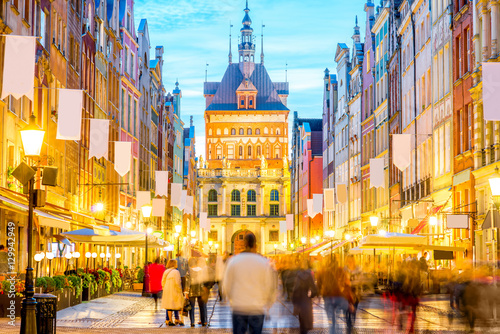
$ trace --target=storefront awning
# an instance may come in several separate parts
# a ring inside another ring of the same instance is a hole
[[[86,228],[62,233],[63,236],[75,242],[112,245],[121,244],[128,246],[132,246],[141,247],[145,246],[146,235],[145,233],[131,230],[125,228],[121,228],[121,231],[114,231],[105,226],[101,226],[92,229]],[[167,242],[151,235],[148,235],[148,246],[155,247],[163,247],[167,245]]]
[[[315,256],[320,255],[324,256],[324,254],[332,252],[337,249],[339,248],[348,242],[349,241],[345,240],[333,244],[333,247],[330,240],[328,243],[317,249],[312,252],[311,252],[310,256]]]
[[[330,243],[330,241],[324,241],[319,243],[318,243],[314,245],[304,249],[301,249],[297,250],[297,253],[305,253],[313,251],[322,246],[326,245]]]
[[[431,209],[429,213],[418,225],[412,232],[413,235],[420,233],[422,229],[426,226],[429,220],[429,218],[439,212],[443,207],[443,205],[439,206],[436,206]]]
[[[382,248],[387,247],[391,248],[392,247],[409,247],[422,246],[426,244],[427,238],[423,236],[401,233],[391,232],[384,235],[373,234],[375,235],[369,235],[363,238],[360,242],[360,248],[375,248],[380,247]]]

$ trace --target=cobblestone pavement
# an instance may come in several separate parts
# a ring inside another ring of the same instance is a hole
[[[101,298],[59,311],[57,315],[57,333],[86,333],[90,334],[99,333],[152,333],[168,331],[179,333],[187,332],[204,333],[231,333],[231,318],[230,309],[227,303],[216,301],[214,292],[209,300],[207,308],[210,321],[210,327],[202,327],[198,325],[194,328],[189,327],[189,318],[184,318],[185,327],[170,327],[165,325],[165,310],[155,310],[153,298],[142,298],[139,293],[123,292]],[[458,315],[448,311],[448,301],[445,295],[424,297],[418,311],[416,323],[417,333],[466,333],[464,322]],[[355,325],[356,333],[404,333],[391,323],[392,317],[382,299],[376,295],[364,299],[359,306]],[[298,321],[292,313],[293,306],[288,302],[279,301],[271,309],[264,326],[264,332],[276,334],[284,333],[298,333]],[[314,329],[310,333],[328,333],[328,324],[323,304],[320,300],[314,300]],[[16,318],[16,326],[10,326],[7,319],[0,319],[0,333],[4,334],[19,333],[20,320]],[[474,333],[500,333],[500,327],[482,323]],[[345,334],[345,321],[341,317],[339,327]],[[402,319],[407,319],[407,315],[403,315]]]

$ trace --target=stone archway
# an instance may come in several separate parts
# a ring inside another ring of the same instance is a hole
[[[245,248],[244,241],[244,236],[249,233],[253,233],[250,230],[246,229],[242,230],[239,230],[234,233],[231,240],[231,252],[235,255],[242,252]]]

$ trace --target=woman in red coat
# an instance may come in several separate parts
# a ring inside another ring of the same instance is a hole
[[[150,287],[149,291],[151,292],[153,297],[155,301],[155,310],[157,310],[157,303],[158,297],[161,293],[163,289],[162,286],[162,277],[165,270],[165,266],[160,263],[160,258],[158,257],[153,264],[149,264],[149,283]]]

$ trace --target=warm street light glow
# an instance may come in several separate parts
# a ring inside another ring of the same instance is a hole
[[[97,253],[95,252],[92,253],[92,258],[95,258],[93,259],[97,258]]]
[[[121,256],[121,254],[120,253],[116,253],[115,256],[115,258],[120,258]]]
[[[315,238],[311,238],[310,242],[312,243],[310,244],[315,244],[316,243],[316,239]]]
[[[40,156],[41,148],[43,144],[43,140],[45,132],[38,127],[36,123],[36,117],[32,114],[29,118],[29,125],[24,128],[24,129],[20,131],[22,143],[25,155],[29,157],[35,157]]]
[[[429,224],[432,226],[436,226],[438,221],[437,218],[438,217],[432,216],[429,219]]]
[[[100,258],[103,258],[107,255],[105,253],[100,253]]]
[[[182,230],[182,226],[180,225],[176,225],[175,228],[176,233],[180,234]]]
[[[127,221],[125,225],[126,228],[129,229],[132,227],[132,223],[129,221]]]
[[[110,252],[109,254],[108,252],[106,255],[107,258],[110,258],[111,256]]]
[[[152,206],[150,205],[145,205],[141,207],[142,214],[144,218],[149,218],[151,215],[152,210]]]
[[[151,234],[153,231],[154,230],[150,227],[149,227],[146,229],[147,233],[147,234]]]
[[[334,238],[335,235],[335,231],[333,230],[329,230],[325,232],[325,235],[329,238]]]
[[[290,248],[294,248],[294,244],[292,242],[290,245]]]
[[[174,245],[170,245],[164,248],[166,249],[164,250],[169,251],[173,251],[174,249]]]
[[[219,248],[219,244],[217,244],[219,243],[215,244],[215,248],[218,249]]]
[[[174,233],[174,238],[178,238],[179,236],[179,234],[178,233]]]
[[[51,252],[46,252],[46,257],[48,260],[52,260],[54,258],[54,254]]]
[[[77,258],[77,259],[81,257],[79,256],[81,256],[79,252],[73,252],[72,256],[73,258]]]
[[[190,233],[191,237],[194,238],[196,237],[196,231],[194,230],[193,229]]]
[[[86,258],[89,258],[93,255],[89,252],[86,252],[85,255]]]
[[[307,238],[305,237],[303,237],[300,239],[302,244],[305,244],[307,242]]]
[[[349,234],[345,234],[345,240],[350,240],[351,239],[351,235]]]
[[[208,243],[210,247],[213,245],[213,241],[209,241]]]
[[[38,262],[40,262],[43,258],[42,254],[38,253],[34,255],[34,260]]]
[[[495,173],[492,178],[489,179],[491,194],[492,192],[492,196],[500,196],[500,173],[498,167],[495,168]]]
[[[278,248],[278,244],[276,242],[274,245],[274,249],[277,249]]]
[[[94,206],[94,210],[95,212],[99,212],[104,210],[104,204],[100,202],[98,204],[97,202]]]
[[[379,221],[379,217],[377,216],[370,216],[370,222],[372,227],[376,227],[377,226]]]
[[[69,260],[70,259],[72,258],[72,254],[70,253],[66,253],[65,256],[65,258]]]
[[[379,232],[379,235],[382,236],[386,236],[387,232],[383,229],[382,228]]]

